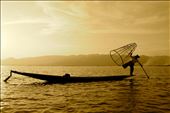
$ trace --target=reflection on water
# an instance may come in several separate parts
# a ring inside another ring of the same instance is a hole
[[[99,82],[85,83],[59,84],[45,84],[41,81],[25,77],[19,75],[15,75],[11,78],[10,78],[8,83],[2,82],[2,78],[3,79],[8,76],[10,69],[14,69],[22,71],[31,72],[41,73],[56,74],[62,75],[65,73],[70,73],[73,75],[83,76],[84,75],[90,76],[91,75],[113,75],[129,73],[128,70],[123,70],[119,67],[24,67],[18,66],[20,67],[3,67],[1,74],[2,75],[1,83],[1,109],[3,113],[66,113],[78,113],[76,112],[85,113],[100,113],[136,113],[146,113],[150,112],[157,113],[168,113],[170,110],[170,80],[169,67],[145,67],[151,79],[147,79],[142,71],[138,66],[135,71],[136,75],[135,77],[120,81]]]

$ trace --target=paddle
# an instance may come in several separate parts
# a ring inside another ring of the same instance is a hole
[[[144,68],[143,69],[143,65],[138,61],[138,62],[143,70],[148,79],[149,79],[149,77]]]

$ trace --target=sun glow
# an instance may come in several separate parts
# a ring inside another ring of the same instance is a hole
[[[11,57],[27,57],[32,56],[55,55],[90,54],[100,53],[103,54],[108,54],[109,51],[120,46],[125,45],[129,43],[136,42],[139,46],[136,51],[140,54],[157,55],[169,55],[169,27],[167,23],[169,23],[168,11],[169,7],[166,2],[121,2],[116,2],[112,1],[106,2],[78,2],[71,1],[57,2],[53,1],[47,2],[37,2],[29,1],[25,2],[19,1],[1,1],[1,31],[2,29],[1,38],[2,58]]]

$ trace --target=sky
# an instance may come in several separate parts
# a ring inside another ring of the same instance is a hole
[[[109,54],[109,51],[115,49],[119,47],[133,42],[137,43],[137,47],[135,53],[143,55],[170,55],[170,50],[169,43],[170,45],[169,32],[169,17],[170,11],[169,2],[161,2],[147,1],[143,2],[137,1],[92,1],[46,1],[42,2],[38,1],[1,1],[1,58],[15,57],[16,58],[29,57],[49,55],[68,55],[91,54]]]

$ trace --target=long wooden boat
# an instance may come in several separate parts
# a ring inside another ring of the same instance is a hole
[[[125,75],[109,76],[96,76],[88,77],[90,76],[85,77],[71,76],[68,74],[62,75],[64,76],[50,75],[42,74],[32,73],[22,72],[11,70],[10,75],[9,77],[4,80],[5,81],[6,81],[12,76],[12,72],[13,73],[25,76],[31,77],[37,79],[44,80],[51,83],[70,83],[85,82],[90,82],[105,81],[120,80],[122,80],[128,77],[130,77],[129,75]]]

